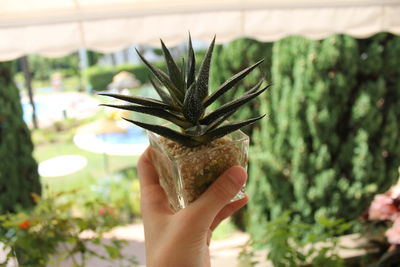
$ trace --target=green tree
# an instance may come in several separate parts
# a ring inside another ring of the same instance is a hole
[[[33,201],[31,197],[31,193],[35,193],[40,194],[41,188],[37,168],[37,164],[32,156],[33,146],[30,135],[30,132],[22,118],[22,111],[19,93],[13,81],[12,62],[0,62],[0,160],[0,214],[15,211],[16,206],[29,207],[33,205]]]
[[[400,67],[400,37],[382,33],[368,39],[358,40],[348,36],[337,35],[318,41],[314,41],[299,37],[289,37],[275,43],[273,49],[273,62],[272,66],[273,88],[270,98],[261,105],[262,112],[269,114],[269,119],[260,121],[261,127],[255,130],[252,137],[255,144],[251,150],[250,179],[248,189],[252,199],[249,205],[249,229],[256,239],[264,223],[279,216],[284,210],[293,210],[294,214],[306,222],[312,222],[316,216],[335,217],[351,220],[357,218],[367,207],[374,194],[388,189],[397,179],[397,169],[400,164]]]

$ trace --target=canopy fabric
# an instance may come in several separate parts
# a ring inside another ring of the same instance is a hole
[[[264,41],[274,41],[289,35],[300,35],[314,39],[319,39],[335,33],[345,33],[360,38],[384,31],[400,35],[400,0],[195,0],[23,0],[0,0],[0,60],[10,60],[26,54],[36,53],[50,57],[62,56],[81,48],[91,49],[103,52],[113,52],[135,44],[158,45],[160,37],[170,46],[186,40],[189,30],[194,39],[209,41],[216,33],[218,42],[224,42],[240,37],[249,37]]]

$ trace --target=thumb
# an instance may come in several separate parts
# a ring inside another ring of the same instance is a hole
[[[238,166],[234,166],[227,170],[204,192],[197,200],[187,207],[192,212],[198,215],[197,222],[206,227],[209,227],[217,215],[231,200],[234,196],[238,193],[245,183],[247,179],[247,174],[244,168]]]

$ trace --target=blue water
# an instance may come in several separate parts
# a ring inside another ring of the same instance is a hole
[[[26,123],[30,123],[32,120],[32,108],[30,103],[21,103],[23,112],[23,119],[25,122]],[[36,111],[36,117],[40,117],[41,115],[46,113],[46,110],[44,105],[43,104],[43,103],[34,102]]]
[[[138,127],[129,127],[126,132],[111,133],[105,134],[100,134],[96,135],[97,137],[102,139],[105,142],[113,144],[146,144],[148,143],[148,139],[146,135],[145,131]]]
[[[49,102],[43,103],[45,102],[34,102],[36,111],[36,117],[39,118],[44,117],[47,115],[51,114],[55,116],[62,116],[63,114],[64,107],[59,105],[58,103],[53,103]],[[32,108],[30,104],[31,103],[21,103],[23,112],[23,118],[25,122],[26,123],[30,123],[32,120]]]

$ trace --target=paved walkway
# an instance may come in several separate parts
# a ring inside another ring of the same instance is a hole
[[[238,256],[242,246],[246,243],[249,237],[246,233],[237,232],[231,237],[227,239],[218,241],[212,241],[210,247],[212,266],[227,266],[232,267],[239,266]],[[146,263],[145,258],[144,235],[143,224],[135,224],[115,228],[113,231],[103,236],[106,238],[116,238],[120,240],[125,240],[129,243],[122,252],[124,256],[128,257],[135,256],[141,266],[145,266]],[[88,262],[88,266],[104,267],[110,265],[105,262],[97,259],[93,259]],[[54,265],[54,267],[58,266],[63,267],[71,266],[71,262],[63,262],[62,264]],[[86,233],[81,237],[90,237],[91,233]]]
[[[111,238],[116,238],[120,240],[125,240],[127,243],[122,251],[122,253],[126,258],[134,256],[139,263],[140,267],[146,266],[143,224],[134,224],[125,226],[117,227],[111,232],[106,234],[102,242],[109,243]],[[231,237],[227,239],[218,241],[212,241],[210,247],[212,267],[226,266],[233,267],[238,266],[248,267],[245,265],[240,265],[237,257],[241,251],[241,247],[246,243],[249,237],[246,233],[237,232]],[[87,261],[86,266],[107,267],[112,263],[97,258],[92,258]],[[48,267],[69,267],[74,265],[71,260],[64,261],[60,263],[55,258],[55,262]],[[105,255],[105,251],[98,247],[91,247],[97,250],[98,253]],[[89,238],[93,235],[89,232],[87,232],[82,235],[83,238]],[[4,252],[0,250],[0,263],[4,256]],[[129,266],[127,261],[118,262],[119,264],[124,263]],[[16,267],[16,264],[11,264],[6,267]]]
[[[226,266],[233,267],[248,267],[253,266],[248,263],[239,260],[238,257],[243,247],[249,239],[249,234],[241,232],[237,232],[227,239],[216,241],[212,241],[210,246],[211,266],[214,267]],[[141,265],[139,266],[145,266],[144,233],[142,224],[135,224],[116,228],[105,237],[109,238],[113,237],[122,240],[127,240],[129,245],[123,250],[124,255],[136,257]],[[358,234],[342,236],[339,241],[340,247],[343,247],[338,252],[339,256],[343,258],[352,258],[366,254],[364,248],[368,243],[367,239],[363,238]],[[267,258],[267,250],[256,251],[253,260],[257,261],[257,267],[273,267],[272,263],[266,260]],[[95,267],[109,266],[106,264],[104,265],[100,262],[92,263],[87,266],[97,266]],[[315,246],[326,246],[326,243],[320,243]],[[62,265],[66,267],[71,265]]]
[[[211,260],[211,266],[216,267],[224,266],[235,267],[248,267],[253,266],[248,263],[238,260],[238,255],[242,250],[242,246],[248,241],[249,237],[246,233],[237,232],[229,238],[221,241],[212,241],[210,246]],[[146,266],[144,240],[143,225],[139,224],[116,227],[114,230],[104,236],[103,242],[110,242],[110,238],[116,238],[120,240],[126,240],[128,244],[125,247],[122,252],[125,257],[130,257],[134,256],[139,263],[141,267]],[[343,258],[351,258],[366,254],[363,248],[367,243],[367,239],[361,238],[358,233],[341,237],[339,242],[341,247],[347,248],[339,250],[339,255]],[[267,251],[257,251],[253,260],[257,260],[257,267],[272,267],[273,265],[266,260]],[[105,267],[110,265],[110,263],[96,258],[88,259],[86,266]],[[48,266],[51,267],[68,267],[72,266],[72,261],[62,261]],[[81,236],[87,238],[91,236],[90,231]],[[4,254],[0,249],[0,263]],[[99,249],[98,254],[106,253]],[[15,267],[16,265],[11,264],[6,267]],[[125,262],[119,262],[120,264]]]

